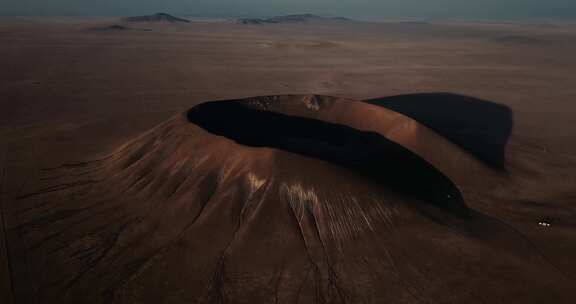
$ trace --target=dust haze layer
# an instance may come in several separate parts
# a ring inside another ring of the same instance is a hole
[[[484,166],[455,145],[406,116],[369,103],[333,97],[295,95],[260,97],[202,104],[172,118],[128,142],[101,159],[42,169],[43,186],[18,198],[19,223],[10,229],[21,237],[22,248],[15,263],[26,263],[34,291],[28,295],[48,303],[219,303],[223,302],[278,303],[377,303],[386,302],[419,303],[433,298],[458,303],[512,302],[533,303],[572,303],[571,282],[541,255],[536,248],[508,226],[465,206],[457,188],[438,168],[456,168],[445,163],[457,161],[463,168]],[[389,177],[398,176],[402,183],[425,182],[400,189]],[[238,117],[230,121],[232,110]],[[441,158],[433,157],[441,150]]]
[[[389,1],[367,0],[360,1],[344,0],[281,1],[247,0],[240,1],[226,0],[209,1],[201,0],[187,2],[172,0],[160,2],[149,0],[145,1],[125,0],[112,2],[108,1],[101,2],[61,0],[47,2],[38,0],[21,1],[17,0],[8,0],[3,3],[0,15],[26,15],[30,16],[47,15],[53,15],[57,16],[68,15],[100,16],[139,15],[162,11],[195,16],[268,16],[288,14],[309,13],[334,15],[380,17],[415,17],[424,18],[431,17],[454,18],[493,18],[558,17],[576,17],[576,5],[571,0],[552,0],[548,1],[530,0],[520,0],[502,1],[492,0],[480,2],[474,1],[440,0],[429,1],[423,0],[393,0]]]

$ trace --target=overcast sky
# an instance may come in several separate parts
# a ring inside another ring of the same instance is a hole
[[[178,15],[217,17],[252,16],[265,16],[296,13],[311,13],[336,16],[361,17],[405,17],[428,18],[514,18],[537,17],[576,17],[576,0],[0,0],[0,15],[53,15],[118,16],[147,14],[157,12],[166,12]]]

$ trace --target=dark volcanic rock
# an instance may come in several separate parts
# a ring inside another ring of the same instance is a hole
[[[97,27],[89,29],[89,30],[97,32],[116,32],[135,31],[151,31],[151,29],[133,28],[121,25],[116,24],[108,26],[98,27]]]
[[[114,24],[114,25],[98,27],[91,28],[90,30],[95,31],[107,32],[110,31],[128,31],[133,29],[122,25]]]
[[[267,19],[253,18],[241,18],[243,19],[238,19],[237,18],[236,23],[240,24],[251,25],[258,25],[263,24],[278,23]]]
[[[121,25],[112,25],[108,27],[107,28],[107,29],[112,30],[128,30],[132,29]]]

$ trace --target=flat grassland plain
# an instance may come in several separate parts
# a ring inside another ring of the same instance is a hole
[[[463,189],[466,202],[470,207],[503,221],[527,237],[550,262],[573,281],[576,277],[576,115],[576,26],[569,24],[498,23],[476,22],[402,23],[398,22],[366,23],[238,25],[232,22],[196,21],[189,24],[153,25],[129,25],[135,29],[107,27],[118,21],[104,18],[0,18],[0,172],[2,227],[18,226],[16,197],[36,189],[41,169],[56,167],[64,163],[97,159],[128,140],[174,115],[204,101],[266,95],[295,94],[319,94],[361,99],[422,92],[451,92],[497,102],[508,106],[514,111],[514,127],[507,151],[507,179],[498,186]],[[27,293],[26,281],[35,277],[6,252],[19,252],[18,237],[7,230],[2,233],[0,245],[0,294],[11,303],[13,294]]]

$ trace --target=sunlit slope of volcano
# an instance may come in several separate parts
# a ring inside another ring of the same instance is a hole
[[[44,170],[45,187],[20,197],[20,224],[10,229],[21,236],[26,248],[18,257],[28,265],[35,296],[44,303],[344,303],[420,303],[424,302],[469,303],[502,302],[531,303],[570,303],[570,283],[520,236],[503,225],[468,208],[449,174],[427,159],[431,143],[437,143],[439,151],[460,155],[457,159],[472,163],[458,147],[412,122],[408,118],[364,102],[317,96],[283,96],[205,103],[173,118],[117,149],[106,158]],[[436,139],[426,139],[426,150],[419,144],[426,135]],[[403,122],[413,128],[396,128]]]

